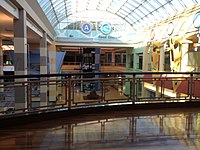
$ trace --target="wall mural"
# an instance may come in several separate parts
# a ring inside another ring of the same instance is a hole
[[[154,72],[158,72],[159,70],[159,56],[160,58],[159,53],[159,46],[152,42],[151,41],[150,50],[149,52],[151,56],[151,71]],[[160,76],[161,75],[153,75],[151,76],[156,78]],[[153,81],[153,84],[156,85],[156,81]]]
[[[151,62],[152,71],[154,72],[158,72],[159,70],[159,51],[158,53],[159,50],[157,46],[153,45],[152,52],[151,51],[152,55]]]

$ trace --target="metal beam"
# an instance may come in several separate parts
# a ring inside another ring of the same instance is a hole
[[[27,18],[27,27],[28,27],[34,32],[41,37],[43,37],[43,32],[32,22]]]
[[[39,13],[39,8],[36,7],[36,4],[35,7],[34,8],[38,10],[36,10],[34,11],[31,7],[26,1],[22,0],[16,0],[17,3],[26,10],[27,14],[29,14],[30,17],[31,15],[32,20],[33,18],[35,22],[38,23],[38,24],[42,29],[43,30],[46,32],[51,39],[54,39],[54,33],[55,31],[50,29],[45,25],[44,20],[42,20],[37,16],[39,15],[35,13],[38,11]],[[35,2],[36,3],[37,5],[37,2]],[[39,5],[37,6],[39,7]]]
[[[1,9],[13,17],[17,19],[19,19],[19,11],[17,7],[12,3],[8,0],[1,0],[0,5],[0,9]]]
[[[52,39],[47,36],[47,42],[48,44],[52,44],[53,41],[51,40]]]
[[[115,43],[91,43],[87,42],[89,43],[84,42],[86,43],[80,42],[66,42],[62,41],[64,42],[56,42],[56,46],[70,46],[75,47],[73,46],[78,47],[99,47],[104,48],[102,47],[109,48],[111,47],[112,48],[132,48],[134,47],[133,44],[129,44]]]

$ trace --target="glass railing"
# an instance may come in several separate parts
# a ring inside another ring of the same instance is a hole
[[[186,73],[162,72],[164,73],[146,72],[105,72],[101,73],[79,73],[57,74],[30,75],[4,76],[0,76],[1,83],[0,86],[0,114],[3,116],[24,115],[24,114],[64,110],[92,107],[100,107],[118,105],[138,104],[159,103],[184,102],[196,102],[200,100],[200,75],[196,72]]]

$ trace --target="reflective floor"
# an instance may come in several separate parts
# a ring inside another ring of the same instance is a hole
[[[159,150],[200,150],[200,109],[166,109],[162,110],[116,111],[97,114],[80,115],[73,117],[41,122],[22,126],[15,127],[14,122],[12,128],[6,129],[0,129],[0,150],[9,149],[18,149],[22,150],[35,149],[33,150],[40,149],[42,150],[47,149],[53,149],[57,150],[61,149],[82,150]]]

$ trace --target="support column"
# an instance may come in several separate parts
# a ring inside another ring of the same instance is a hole
[[[133,48],[127,48],[126,53],[126,70],[132,70],[133,63],[132,52],[133,52]],[[125,82],[126,89],[125,90],[125,94],[130,96],[130,86],[131,88],[130,84],[130,80],[129,82]],[[126,75],[127,78],[131,78],[131,75]]]
[[[149,63],[151,63],[150,60],[151,62],[150,58],[151,57],[149,52],[148,54],[148,47],[145,47],[143,53],[143,72],[147,72],[148,71]]]
[[[99,72],[100,70],[100,48],[95,48],[95,72]],[[95,89],[96,91],[100,89],[100,85],[99,82],[95,82]],[[99,77],[99,75],[95,75],[95,78],[98,79]]]
[[[187,43],[183,43],[182,46],[181,62],[180,65],[181,63],[181,72],[184,72],[191,71],[189,67],[188,69],[188,58],[189,60],[188,55],[189,44]]]
[[[14,19],[14,61],[15,75],[27,75],[27,34],[26,15],[26,11],[22,9],[23,10],[19,10],[19,19]],[[26,88],[24,87],[15,87],[15,109],[22,109],[27,107],[27,95]],[[27,80],[28,79],[15,79],[16,82],[23,82]]]
[[[0,75],[3,75],[3,53],[2,44],[2,40],[0,37]],[[1,84],[0,85],[0,92],[3,92],[4,91],[3,86],[5,85]],[[1,108],[0,107],[0,111],[4,111],[2,109],[3,109],[3,105],[2,104],[4,103],[0,103]],[[0,95],[0,100],[4,100],[4,96],[2,95]],[[0,83],[3,83],[4,82],[3,78],[1,81],[0,79]]]
[[[162,46],[160,49],[160,58],[159,67],[159,71],[163,72],[164,71],[164,67],[165,61],[164,63],[165,57],[165,53],[164,52],[165,46]]]
[[[56,72],[56,49],[55,42],[52,42],[52,44],[48,46],[49,57],[50,63],[50,74],[55,74]],[[49,85],[49,101],[51,102],[55,102],[56,100],[56,94],[57,96],[56,90],[57,92],[56,87],[56,82],[55,85]],[[51,77],[50,80],[56,80],[56,77]],[[54,84],[54,82],[51,82],[51,84]],[[63,94],[62,92],[61,94]]]
[[[105,52],[105,64],[103,64],[107,66],[108,62],[108,54],[110,53]]]
[[[123,53],[120,53],[120,66],[122,66],[123,62]]]
[[[46,35],[47,37],[46,33],[43,33],[43,36],[40,41],[40,74],[47,74],[47,39]],[[47,97],[47,90],[48,86],[47,85],[41,85],[40,88],[40,106],[46,106],[48,104]],[[47,77],[42,77],[40,80],[42,81],[47,81]],[[46,82],[42,83],[44,84]]]
[[[115,52],[112,52],[112,66],[115,66]]]
[[[3,75],[3,54],[2,43],[2,39],[0,37],[0,75]]]
[[[149,65],[150,61],[150,57],[151,57],[149,53],[148,52],[148,47],[145,47],[143,53],[143,72],[147,72],[148,70]],[[144,83],[143,81],[142,90],[142,97],[147,97],[147,91],[144,87]]]

